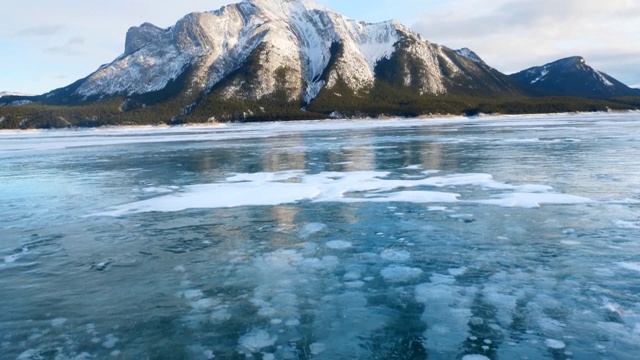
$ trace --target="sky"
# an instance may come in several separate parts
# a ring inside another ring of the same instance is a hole
[[[631,86],[640,87],[640,1],[635,0],[339,0],[316,0],[316,2],[352,18],[368,22],[374,22],[395,19],[423,35],[427,40],[456,49],[468,46],[491,66],[508,74],[566,57],[579,55],[585,57],[589,64]],[[0,91],[12,91],[33,94],[40,94],[69,84],[90,74],[101,65],[112,61],[123,52],[126,32],[129,27],[149,22],[161,27],[169,27],[188,12],[214,10],[237,0],[54,0],[4,1],[0,13]]]

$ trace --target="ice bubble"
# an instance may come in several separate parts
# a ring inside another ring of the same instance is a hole
[[[334,256],[324,256],[320,262],[320,264],[321,268],[326,270],[335,268],[339,265],[339,261],[338,257]]]
[[[360,281],[354,281],[352,282],[346,282],[345,285],[348,288],[353,289],[362,288],[365,284],[364,282]]]
[[[65,318],[56,318],[51,321],[51,325],[54,327],[58,328],[63,326],[68,320]]]
[[[215,356],[212,350],[206,350],[203,352],[203,356],[207,359],[210,360],[215,358]]]
[[[287,320],[285,323],[286,326],[291,327],[299,326],[301,324],[300,320],[296,319],[289,319],[291,320]]]
[[[264,353],[262,359],[265,360],[275,360],[275,355],[270,353]]]
[[[112,357],[116,357],[120,356],[122,352],[119,350],[115,350],[110,353],[110,354]],[[87,358],[91,358],[93,357],[89,357]]]
[[[299,233],[300,237],[305,238],[306,238],[327,228],[327,225],[320,223],[311,223],[305,225],[300,229]]]
[[[106,341],[102,343],[103,347],[107,348],[108,349],[112,349],[119,341],[119,339],[112,334],[110,334],[106,336]]]
[[[404,282],[409,281],[420,276],[423,272],[421,269],[402,266],[392,265],[381,270],[381,274],[384,279],[390,282]]]
[[[331,249],[338,250],[344,250],[352,247],[352,243],[350,242],[339,240],[333,240],[335,241],[330,241],[326,243],[326,246]]]
[[[545,340],[545,345],[549,348],[555,350],[561,350],[565,348],[566,346],[564,342],[559,340],[550,339],[546,339],[548,340]]]
[[[489,358],[483,355],[471,354],[473,355],[467,355],[463,356],[462,360],[490,360]]]
[[[452,276],[445,275],[439,274],[432,274],[434,275],[430,276],[430,281],[435,284],[451,284],[455,283],[455,278]]]
[[[467,267],[461,267],[459,268],[453,268],[448,270],[448,273],[453,276],[460,276],[464,274],[468,269]]]
[[[195,309],[200,309],[200,310],[213,307],[219,303],[220,302],[210,298],[205,298],[194,301],[193,301],[189,304]]]
[[[226,308],[222,308],[215,311],[211,314],[210,318],[212,322],[217,323],[228,321],[232,316],[228,311]]]
[[[564,245],[571,246],[576,246],[581,245],[581,242],[573,240],[563,240],[560,242]]]
[[[185,267],[183,265],[179,265],[175,267],[174,268],[173,270],[177,272],[185,273],[186,271]]]
[[[204,295],[202,291],[197,289],[193,289],[185,291],[181,294],[187,299],[192,300],[196,300],[203,297]]]
[[[256,329],[244,335],[239,339],[239,343],[242,348],[247,350],[253,353],[257,353],[263,348],[271,346],[275,344],[278,338],[277,336],[271,336],[266,330],[262,329]]]
[[[347,272],[343,277],[344,280],[357,280],[361,278],[361,274],[358,272]]]
[[[404,262],[408,261],[411,257],[411,255],[408,251],[404,250],[398,250],[388,249],[383,251],[380,255],[382,259],[389,261],[396,262]]]
[[[312,355],[318,355],[326,350],[326,345],[322,343],[314,343],[310,345],[310,351]]]

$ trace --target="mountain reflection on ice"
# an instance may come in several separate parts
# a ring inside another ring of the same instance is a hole
[[[341,122],[241,125],[223,127],[2,134],[0,149],[0,218],[0,357],[10,359],[186,358],[199,359],[636,359],[640,349],[640,255],[638,206],[640,198],[640,145],[636,114],[595,114],[443,121]]]

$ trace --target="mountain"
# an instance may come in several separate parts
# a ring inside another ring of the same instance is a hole
[[[511,75],[511,78],[535,95],[548,95],[571,96],[605,99],[624,96],[640,96],[640,91],[631,88],[610,76],[593,68],[587,64],[584,58],[577,56],[563,59],[538,67],[533,67]]]
[[[430,42],[403,25],[395,21],[372,24],[354,20],[309,2],[298,0],[246,0],[214,11],[188,14],[167,30],[146,23],[127,31],[124,53],[111,63],[69,86],[45,94],[42,100],[52,104],[79,104],[116,97],[123,98],[124,111],[176,98],[181,108],[173,117],[193,114],[200,105],[243,102],[244,106],[237,108],[245,114],[261,112],[261,108],[276,101],[311,108],[318,97],[323,97],[323,103],[340,102],[340,97],[359,97],[364,104],[378,85],[397,92],[410,91],[418,95],[475,94],[519,94],[519,90],[508,77],[488,66],[475,55],[470,56]],[[232,117],[230,113],[204,110],[201,115]]]
[[[217,121],[252,121],[374,116],[418,116],[428,114],[525,113],[538,112],[588,111],[639,107],[635,99],[624,102],[595,102],[591,100],[538,99],[528,95],[561,95],[570,92],[572,86],[585,87],[584,73],[599,81],[600,89],[624,89],[618,82],[601,73],[587,71],[587,66],[553,65],[510,77],[489,66],[475,52],[466,48],[455,50],[430,42],[397,21],[370,23],[354,20],[306,0],[246,0],[212,11],[187,14],[171,27],[164,29],[149,23],[130,28],[126,34],[123,53],[110,63],[67,86],[39,96],[7,96],[0,98],[0,128],[10,128],[199,123]],[[557,85],[558,78],[570,85]]]

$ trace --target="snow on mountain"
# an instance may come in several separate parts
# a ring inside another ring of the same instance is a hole
[[[454,51],[459,55],[464,57],[474,62],[479,63],[484,63],[484,61],[474,52],[468,48],[464,48]]]

